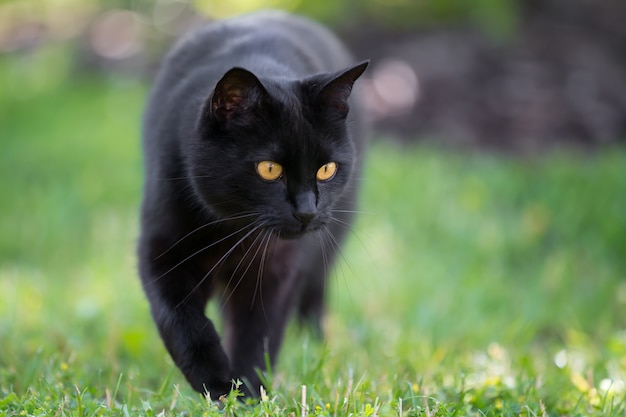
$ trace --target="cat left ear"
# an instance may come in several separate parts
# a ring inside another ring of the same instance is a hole
[[[348,102],[354,83],[363,73],[369,64],[369,60],[341,72],[333,78],[324,86],[319,94],[320,101],[323,106],[337,111],[340,116],[345,118],[347,116],[349,107]]]
[[[268,93],[257,77],[251,72],[242,68],[235,67],[228,71],[217,84],[210,100],[210,111],[220,122],[224,123],[246,114],[252,108],[262,103],[265,98],[268,97]]]

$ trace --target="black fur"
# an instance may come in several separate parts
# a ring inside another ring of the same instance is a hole
[[[158,329],[170,354],[194,389],[216,398],[230,390],[232,378],[246,381],[245,391],[257,396],[260,382],[257,372],[265,369],[264,353],[275,360],[288,319],[293,311],[320,332],[327,274],[351,221],[364,141],[357,103],[348,112],[348,101],[354,82],[366,68],[367,62],[350,68],[352,58],[329,32],[308,20],[273,11],[206,25],[178,43],[167,57],[152,91],[144,118],[143,137],[146,171],[138,254],[141,279]],[[205,306],[211,296],[218,297],[225,323],[224,349],[213,324],[205,315]],[[264,181],[256,172],[256,163],[269,160],[283,165],[283,176],[275,181]],[[317,181],[316,170],[330,161],[338,165],[336,176],[327,181]]]

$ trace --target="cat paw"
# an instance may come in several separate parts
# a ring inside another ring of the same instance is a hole
[[[214,401],[218,401],[222,397],[227,395],[232,391],[233,385],[229,380],[228,382],[222,381],[212,381],[214,382],[191,383],[193,389]]]

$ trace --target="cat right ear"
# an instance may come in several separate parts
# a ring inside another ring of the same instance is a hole
[[[235,120],[245,120],[255,108],[262,104],[269,96],[265,88],[256,76],[251,72],[242,68],[235,67],[227,72],[220,80],[217,84],[209,101],[205,110],[205,116],[207,111],[223,126]]]
[[[348,111],[348,100],[355,82],[363,73],[369,64],[369,60],[361,63],[336,74],[322,89],[319,95],[319,99],[324,107],[334,109],[341,117],[346,118]]]

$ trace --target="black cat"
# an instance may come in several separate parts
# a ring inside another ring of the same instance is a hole
[[[349,68],[351,57],[331,33],[312,22],[280,12],[266,12],[210,24],[184,38],[167,56],[148,102],[143,129],[146,172],[138,254],[141,278],[158,330],[173,359],[195,390],[210,393],[213,399],[230,391],[232,378],[244,380],[246,393],[258,395],[260,380],[256,370],[264,371],[266,351],[274,362],[290,314],[297,310],[298,317],[321,332],[326,277],[353,216],[359,171],[365,143],[357,105],[348,112],[348,101],[355,80],[364,72],[368,62]],[[224,349],[213,323],[205,315],[205,306],[212,295],[218,297],[225,322]]]

